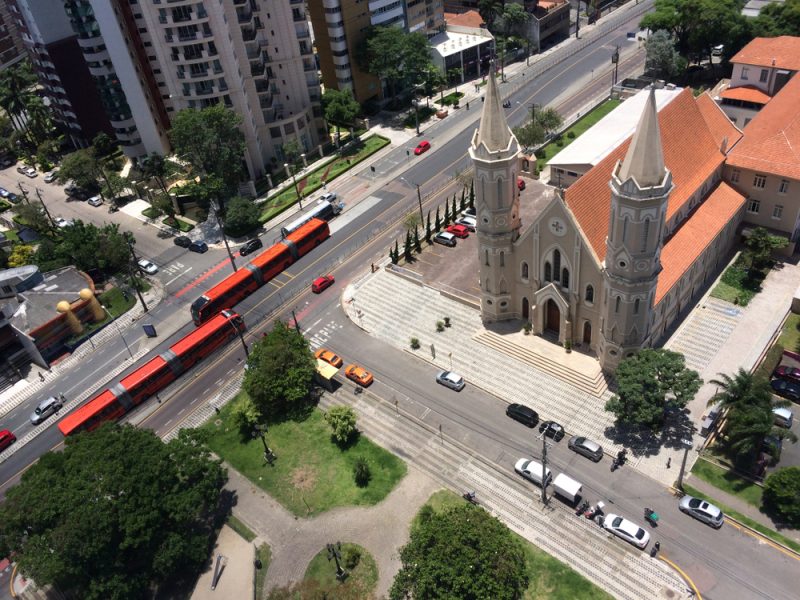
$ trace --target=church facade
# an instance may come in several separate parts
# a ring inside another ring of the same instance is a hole
[[[495,78],[490,75],[481,120],[469,149],[475,170],[474,176],[482,318],[487,323],[518,318],[531,323],[535,334],[549,334],[566,346],[577,346],[595,353],[604,371],[613,372],[621,360],[657,342],[685,309],[693,304],[728,257],[744,213],[745,197],[722,180],[726,148],[741,137],[741,132],[726,119],[711,98],[695,98],[687,89],[659,113],[652,90],[632,138],[623,143],[561,195],[555,193],[533,210],[525,203],[533,201],[516,184],[523,160],[518,143],[507,124]]]

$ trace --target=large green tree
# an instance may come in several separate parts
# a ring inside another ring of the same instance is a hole
[[[100,227],[76,219],[72,226],[58,230],[59,236],[58,240],[44,239],[40,244],[33,260],[43,270],[52,270],[62,266],[73,265],[81,270],[100,269],[109,273],[120,272],[126,269],[130,260],[130,256],[125,234],[119,231],[119,224],[106,224]]]
[[[269,421],[288,413],[301,404],[308,396],[311,389],[316,366],[316,362],[306,339],[298,332],[281,321],[276,321],[273,329],[252,346],[243,383],[244,389],[249,395],[262,415]]]
[[[390,591],[390,599],[397,600],[408,598],[445,599],[478,599],[509,600],[521,598],[528,584],[528,578],[523,550],[520,543],[504,525],[486,511],[468,504],[451,508],[441,513],[425,513],[420,523],[412,528],[409,542],[400,551],[401,568],[396,576]]]
[[[52,584],[72,597],[93,600],[152,597],[154,589],[164,582],[193,579],[207,561],[214,524],[212,520],[226,477],[225,471],[198,439],[185,430],[167,445],[148,430],[108,423],[97,430],[68,438],[63,452],[47,452],[22,475],[21,483],[9,490],[0,509],[0,550],[5,555],[12,550],[22,573],[36,580],[39,585]]]
[[[351,127],[359,113],[361,108],[353,96],[351,90],[346,90],[326,89],[322,97],[322,104],[326,121],[330,124],[334,125],[336,129],[336,143],[338,144],[340,127]]]
[[[782,2],[775,2],[763,6],[752,24],[753,34],[757,37],[800,36],[800,0],[786,0]]]
[[[514,128],[513,131],[518,140],[524,147],[529,148],[536,146],[544,142],[550,135],[559,130],[563,123],[563,119],[556,110],[550,107],[546,107],[534,112],[529,120],[524,125]]]
[[[686,368],[684,356],[679,353],[664,349],[643,349],[620,363],[615,373],[619,392],[607,402],[605,408],[614,414],[617,420],[622,423],[647,426],[655,428],[663,424],[668,411],[685,407],[699,389],[702,383],[696,371]]]
[[[761,269],[767,266],[771,260],[771,256],[773,251],[787,246],[789,242],[786,237],[773,235],[763,227],[755,227],[746,238],[744,243],[747,250],[746,257],[752,269]]]
[[[682,58],[675,48],[675,41],[667,30],[659,30],[650,35],[646,41],[645,45],[646,51],[646,58],[645,67],[647,71],[653,73],[658,77],[668,81],[684,71],[686,67],[686,60]]]
[[[514,29],[525,24],[530,20],[531,16],[521,4],[511,3],[506,3],[500,16],[503,28],[503,33],[505,37],[509,37]]]
[[[765,481],[763,498],[765,506],[773,510],[790,524],[796,527],[800,526],[800,467],[796,466],[780,468],[769,475]]]
[[[99,166],[93,148],[84,148],[71,153],[63,157],[57,176],[59,182],[66,183],[73,180],[77,186],[93,191],[98,189]]]
[[[496,20],[502,15],[504,7],[504,0],[478,0],[478,12],[483,19],[489,31],[494,31],[494,25]]]
[[[201,178],[212,175],[222,181],[229,193],[236,189],[243,175],[243,164],[245,148],[244,135],[240,128],[241,118],[233,111],[219,103],[200,110],[186,108],[175,115],[169,135],[176,153],[180,158],[189,162]]]
[[[252,200],[238,196],[230,200],[225,208],[224,229],[225,233],[233,237],[239,237],[251,232],[260,226],[259,215],[260,217],[260,210]]]

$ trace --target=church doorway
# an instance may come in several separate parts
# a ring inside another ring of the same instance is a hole
[[[528,300],[525,296],[522,301],[522,318],[527,321],[529,318],[529,302]]]
[[[592,331],[591,324],[588,320],[584,323],[583,334],[583,343],[590,345],[591,343],[591,339]]]
[[[546,320],[545,329],[558,333],[560,330],[560,312],[556,303],[551,299],[547,300],[546,315]]]

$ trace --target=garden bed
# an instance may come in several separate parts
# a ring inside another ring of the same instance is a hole
[[[769,268],[756,271],[747,268],[744,263],[743,254],[740,254],[733,263],[724,272],[719,282],[711,292],[711,296],[745,307],[760,290],[763,281],[769,272]]]
[[[194,229],[194,225],[180,219],[167,217],[162,222],[166,225],[174,228],[179,230],[180,232],[185,233],[190,231]]]
[[[464,95],[462,92],[453,92],[441,98],[434,102],[443,106],[458,105],[460,100]]]

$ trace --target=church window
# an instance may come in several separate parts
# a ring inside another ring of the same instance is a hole
[[[748,200],[747,212],[754,214],[758,214],[760,209],[760,200],[752,198]]]
[[[559,273],[561,269],[560,261],[561,263],[560,255],[560,251],[557,249],[553,251],[553,272],[557,278]]]
[[[567,288],[569,288],[569,271],[566,267],[562,269],[562,275],[561,279],[562,287]]]
[[[594,290],[592,285],[587,285],[585,292],[585,298],[586,302],[591,303],[594,301]]]
[[[637,298],[634,303],[634,308],[633,310],[634,314],[638,314],[639,312],[640,300]]]
[[[782,219],[783,205],[777,204],[773,206],[773,213],[772,218],[775,219]]]
[[[615,313],[618,313],[619,311],[621,300],[622,299],[618,296],[617,295],[615,302]]]
[[[754,176],[753,187],[760,189],[765,188],[766,184],[766,176],[761,174],[755,174]]]
[[[733,169],[730,174],[730,179],[731,183],[738,183],[740,178],[740,171],[737,169]]]
[[[501,251],[500,254],[500,267],[504,267],[504,252]]]
[[[485,265],[488,266],[489,266],[489,253],[488,249],[486,250],[485,251]]]
[[[641,252],[645,252],[647,250],[647,246],[649,234],[650,224],[650,219],[645,219],[644,224],[642,231],[642,241]]]
[[[628,223],[628,219],[626,216],[623,220],[623,222],[622,243],[626,242],[627,231]]]
[[[522,262],[521,265],[521,277],[524,279],[528,279],[529,275],[529,270],[528,263],[526,262]]]
[[[551,271],[552,267],[549,261],[547,261],[546,263],[545,261],[544,272],[544,280],[548,282],[552,280],[552,276]]]

